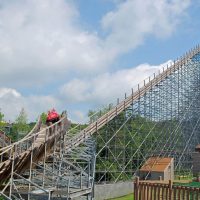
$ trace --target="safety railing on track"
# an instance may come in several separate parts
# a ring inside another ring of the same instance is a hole
[[[11,144],[11,140],[6,134],[3,130],[0,130],[0,144],[1,148],[2,148]]]
[[[44,150],[43,146],[46,144],[48,148],[51,148],[52,142],[53,140],[54,142],[55,137],[59,137],[61,133],[66,131],[66,126],[67,126],[69,122],[67,120],[66,115],[59,120],[59,121],[54,124],[43,129],[38,132],[37,132],[40,128],[41,123],[38,123],[30,133],[30,134],[19,141],[16,142],[6,147],[0,149],[0,158],[2,162],[0,164],[0,183],[2,183],[9,179],[11,175],[14,172],[21,174],[30,162],[31,158],[30,157],[32,152],[33,156],[32,161],[39,160],[40,157],[45,153]]]

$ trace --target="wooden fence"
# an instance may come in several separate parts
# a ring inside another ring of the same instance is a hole
[[[134,183],[134,200],[200,200],[200,188],[191,187],[187,187],[183,186],[173,185],[171,179],[168,184],[161,183],[143,182],[139,181],[139,177],[138,179],[137,177]]]

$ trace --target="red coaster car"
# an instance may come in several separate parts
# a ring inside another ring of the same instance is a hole
[[[50,110],[52,111],[48,111],[46,122],[47,125],[51,125],[49,124],[54,123],[60,120],[60,116],[55,110],[55,109]]]

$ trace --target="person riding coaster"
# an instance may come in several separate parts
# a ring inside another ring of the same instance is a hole
[[[48,112],[46,122],[46,123],[48,126],[52,124],[53,123],[55,123],[60,120],[60,115],[55,111],[57,110],[53,109],[49,111]]]

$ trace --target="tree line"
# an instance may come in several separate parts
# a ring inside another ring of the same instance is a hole
[[[28,116],[24,108],[22,108],[19,113],[16,117],[14,121],[15,122],[6,122],[4,117],[5,117],[1,110],[0,113],[0,130],[4,131],[9,138],[10,136],[11,141],[14,142],[19,140],[24,137],[27,133],[31,131],[34,126],[36,122],[28,122]],[[43,121],[46,120],[46,113],[42,113],[42,119]]]

